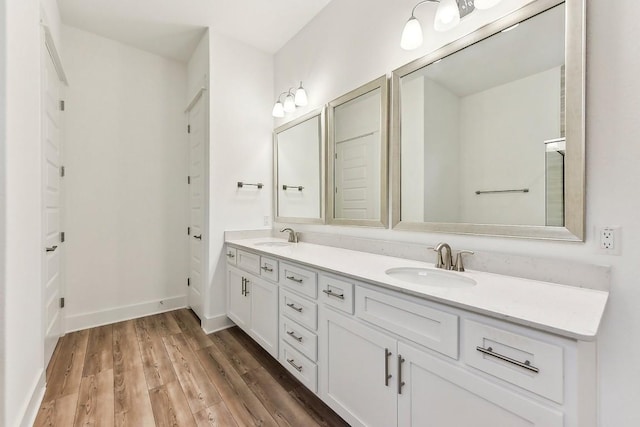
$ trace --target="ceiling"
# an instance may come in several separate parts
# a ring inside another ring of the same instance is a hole
[[[211,27],[212,31],[245,43],[268,53],[275,53],[332,0],[57,0],[63,23],[167,57],[182,61],[187,61],[207,27]]]

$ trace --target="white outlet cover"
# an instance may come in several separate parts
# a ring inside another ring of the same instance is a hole
[[[598,253],[609,255],[620,255],[622,243],[621,238],[621,226],[600,226],[595,228],[595,237]]]

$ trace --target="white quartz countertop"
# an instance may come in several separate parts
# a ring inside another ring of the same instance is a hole
[[[462,273],[451,272],[475,280],[477,284],[471,287],[445,287],[413,284],[392,278],[385,273],[387,269],[405,267],[435,269],[434,264],[302,242],[285,246],[262,246],[257,244],[268,241],[281,242],[285,240],[272,238],[226,240],[227,244],[243,249],[280,258],[332,273],[350,277],[354,279],[433,301],[567,337],[590,342],[595,339],[608,297],[608,292],[563,285],[483,272],[468,270]]]

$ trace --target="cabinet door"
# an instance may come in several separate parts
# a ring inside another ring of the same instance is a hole
[[[278,316],[278,286],[256,278],[249,276],[246,286],[251,300],[251,317],[250,336],[274,357],[278,358],[278,331],[279,327]]]
[[[487,427],[505,426],[514,427],[563,427],[563,414],[483,379],[468,371],[403,343],[398,343],[398,352],[404,360],[401,366],[402,381],[406,383],[398,397],[398,425],[402,427],[417,426],[457,427],[462,426]]]
[[[250,312],[251,302],[250,295],[245,295],[245,275],[239,270],[232,267],[228,267],[227,276],[227,316],[242,329],[248,332],[248,328],[250,323]]]
[[[396,340],[389,337],[365,325],[331,310],[325,309],[321,313],[323,349],[322,388],[321,393],[323,400],[353,426],[391,427],[397,424]],[[385,379],[387,372],[393,377]]]

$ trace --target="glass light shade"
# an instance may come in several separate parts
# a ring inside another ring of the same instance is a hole
[[[296,106],[293,94],[288,94],[285,99],[283,108],[286,113],[289,113],[295,111],[296,107]]]
[[[273,107],[272,116],[277,118],[281,118],[285,116],[284,108],[282,103],[278,100]]]
[[[412,50],[417,48],[422,45],[423,41],[423,34],[421,26],[418,20],[413,16],[406,23],[402,33],[401,41],[400,45],[402,49],[407,50]]]
[[[502,0],[475,0],[474,2],[474,6],[476,9],[483,10],[491,8],[497,5]]]
[[[457,26],[460,21],[460,14],[456,0],[441,0],[436,11],[434,26],[435,30],[440,32],[449,30]]]
[[[305,106],[308,104],[308,100],[306,92],[304,88],[300,85],[295,94],[295,104],[298,106]]]

